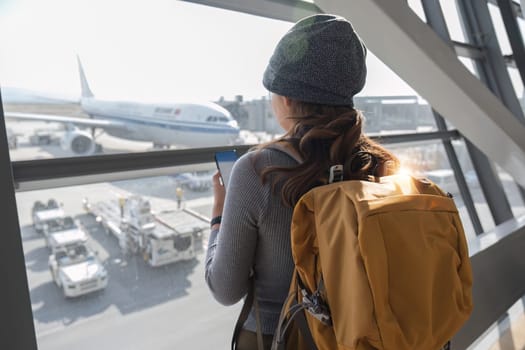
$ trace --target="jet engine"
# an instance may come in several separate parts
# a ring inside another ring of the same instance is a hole
[[[66,132],[61,140],[61,146],[64,150],[73,152],[76,155],[90,155],[94,153],[96,149],[96,144],[90,132],[82,130],[75,129],[66,131]]]

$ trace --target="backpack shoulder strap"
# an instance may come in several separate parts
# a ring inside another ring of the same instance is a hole
[[[244,324],[248,317],[253,305],[256,315],[256,324],[257,346],[257,350],[263,350],[264,348],[262,335],[262,331],[260,321],[260,313],[258,303],[256,299],[255,290],[255,279],[253,275],[250,279],[247,294],[242,308],[237,320],[234,330],[231,343],[231,350],[235,350],[237,347],[238,338]]]
[[[277,150],[286,154],[293,159],[298,163],[302,163],[303,161],[302,157],[300,155],[290,144],[283,140],[272,143],[271,143],[265,146],[265,148]]]

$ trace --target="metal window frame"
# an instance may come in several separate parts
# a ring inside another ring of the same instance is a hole
[[[515,66],[518,70],[520,74],[522,82],[525,84],[525,48],[523,38],[519,26],[517,18],[518,16],[516,8],[520,9],[521,7],[510,0],[497,0],[497,5],[499,8],[512,50],[512,58]]]
[[[510,79],[505,62],[495,32],[486,0],[458,0],[458,7],[465,30],[465,34],[469,42],[479,47],[483,47],[486,55],[485,59],[474,61],[478,71],[480,80],[493,92],[514,115],[518,119],[523,119],[523,113]],[[504,191],[503,185],[489,159],[475,146],[471,142],[467,142],[467,148],[471,158],[481,187],[495,223],[499,224],[513,217],[512,209]]]
[[[85,157],[76,157],[19,161],[12,162],[15,189],[17,192],[100,182],[112,181],[163,175],[184,171],[190,167],[195,170],[195,166],[214,162],[213,156],[215,152],[235,148],[241,155],[254,145],[233,146],[193,149],[101,155]],[[377,135],[370,134],[371,138],[383,144],[406,143],[433,140],[444,140],[449,141],[461,138],[458,130],[442,130],[442,131],[401,134]]]
[[[464,202],[473,225],[475,233],[479,235],[484,232],[483,227],[479,218],[470,190],[468,186],[457,156],[451,142],[443,140],[443,145],[446,151],[450,163],[454,172],[454,175]],[[427,24],[446,42],[452,43],[448,30],[442,9],[439,2],[434,0],[422,0],[422,4],[425,15],[427,19]],[[446,130],[447,128],[444,118],[436,111],[432,109],[438,130]]]
[[[2,193],[2,200],[0,200],[0,215],[3,228],[2,243],[0,247],[0,275],[2,279],[2,286],[0,296],[0,325],[0,349],[26,349],[31,350],[37,348],[35,332],[25,265],[25,260],[22,245],[21,234],[14,190],[13,173],[12,173],[2,101],[0,93],[0,193]]]

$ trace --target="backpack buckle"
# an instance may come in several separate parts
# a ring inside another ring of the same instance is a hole
[[[330,167],[328,184],[329,183],[338,182],[343,180],[343,166],[342,164],[338,164]]]
[[[328,307],[324,302],[321,297],[317,292],[309,296],[308,293],[305,289],[301,289],[302,295],[303,295],[302,302],[306,309],[310,314],[321,322],[326,325],[331,326],[332,324],[330,313]]]

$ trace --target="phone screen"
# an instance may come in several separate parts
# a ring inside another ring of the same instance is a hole
[[[232,168],[234,164],[238,157],[235,149],[230,151],[225,151],[215,153],[215,160],[218,169],[220,173],[222,182],[225,187],[227,188]]]

